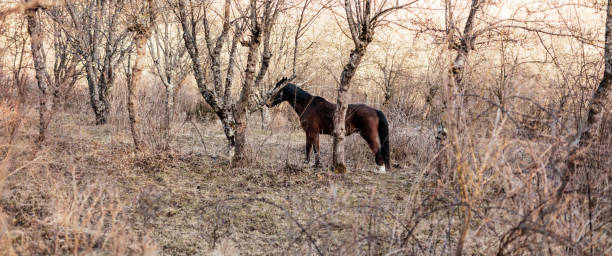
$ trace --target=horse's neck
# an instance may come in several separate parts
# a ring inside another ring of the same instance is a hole
[[[288,100],[290,104],[294,109],[298,115],[298,116],[302,116],[305,110],[314,98],[313,96],[309,95],[302,97],[296,97],[292,99]]]

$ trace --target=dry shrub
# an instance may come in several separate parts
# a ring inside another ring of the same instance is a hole
[[[210,254],[212,256],[229,256],[236,255],[240,254],[238,250],[235,247],[234,242],[233,242],[229,239],[225,239],[220,242],[219,246],[214,249]]]
[[[142,80],[144,85],[137,93],[137,102],[140,106],[138,115],[142,123],[141,128],[142,137],[147,145],[147,148],[155,152],[167,150],[173,138],[173,133],[169,132],[167,139],[164,130],[164,120],[166,113],[165,101],[166,93],[165,89],[157,77],[151,76],[144,76]],[[193,88],[188,88],[182,87],[177,94],[174,107],[171,111],[170,116],[170,130],[172,131],[174,123],[183,123],[186,119],[186,115],[191,115],[195,114],[204,116],[209,114],[210,107],[204,103],[199,94],[194,95]],[[127,87],[126,82],[123,78],[112,87],[109,100],[111,106],[110,119],[110,126],[113,135],[125,135],[129,128],[127,108]]]
[[[69,173],[53,171],[41,160],[37,160],[32,167],[20,171],[7,180],[6,191],[2,199],[2,216],[3,243],[9,255],[13,253],[22,254],[78,254],[155,255],[160,251],[155,242],[133,229],[125,214],[126,203],[121,199],[119,191],[108,181],[101,177],[80,177],[73,167]]]
[[[194,120],[203,121],[209,121],[214,120],[217,118],[216,114],[212,108],[202,99],[198,101],[193,105],[187,108],[185,112],[187,121],[194,119]]]
[[[0,255],[29,255],[72,254],[155,255],[160,251],[156,243],[142,233],[134,230],[125,213],[128,206],[123,200],[120,191],[112,180],[102,173],[92,174],[77,167],[69,152],[63,152],[61,148],[67,143],[50,143],[45,149],[39,149],[31,139],[35,118],[32,112],[27,112],[15,107],[15,103],[5,97],[0,103],[0,109],[7,110],[0,112],[0,123],[3,128],[0,134]],[[3,129],[13,127],[11,131]]]
[[[216,119],[194,86],[182,88],[176,100],[176,113],[172,114],[173,134],[177,135],[176,151],[169,154],[145,152],[134,158],[127,156],[129,140],[125,81],[117,80],[111,92],[111,118],[108,125],[92,128],[93,119],[85,85],[66,94],[66,113],[76,114],[76,119],[64,118],[56,123],[59,140],[45,151],[36,152],[29,142],[34,136],[35,116],[25,119],[16,144],[9,143],[9,127],[21,120],[14,103],[18,94],[4,73],[0,76],[0,112],[0,193],[0,254],[156,254],[161,243],[166,253],[181,252],[188,254],[209,252],[215,255],[234,255],[240,253],[298,255],[448,255],[462,245],[464,254],[473,255],[608,255],[612,244],[611,197],[612,118],[609,112],[604,115],[599,139],[580,156],[580,166],[557,202],[556,196],[567,168],[568,144],[579,127],[592,90],[599,80],[602,67],[601,55],[578,50],[554,56],[559,63],[522,63],[520,41],[497,53],[497,42],[493,39],[485,44],[478,44],[470,56],[463,82],[465,90],[455,95],[459,109],[438,107],[445,99],[449,58],[439,45],[431,44],[427,71],[400,82],[391,103],[367,102],[384,111],[390,123],[393,171],[383,175],[372,175],[369,171],[374,165],[373,153],[357,134],[348,138],[347,154],[350,170],[346,175],[331,174],[324,169],[303,168],[304,138],[295,112],[285,104],[277,109],[270,125],[263,129],[251,118],[249,134],[252,163],[248,169],[230,170],[222,153],[225,141]],[[167,143],[162,131],[164,89],[155,78],[147,77],[138,96],[147,144],[154,148]],[[313,94],[335,99],[334,81],[316,63],[304,71],[317,75],[311,82],[322,86],[309,90]],[[445,120],[450,124],[447,141],[438,147],[433,126],[440,122],[445,111],[450,113]],[[121,195],[140,190],[152,183],[164,192],[142,192],[137,203]],[[329,135],[321,139],[323,164],[329,161],[331,155]],[[328,63],[333,53],[322,51],[323,55],[300,54],[305,63],[317,58]],[[28,84],[28,107],[35,106],[38,91],[31,80]],[[77,140],[61,128],[76,124],[85,135]],[[193,126],[197,133],[184,123],[185,116],[208,116]],[[313,51],[336,47],[313,41]],[[68,153],[58,147],[77,143],[78,148]],[[102,147],[100,151],[80,150],[86,147]],[[368,101],[357,94],[352,101]],[[365,64],[361,74],[370,75]],[[138,226],[141,214],[145,224]]]
[[[609,175],[604,166],[596,164],[595,156],[603,156],[599,144],[584,156],[579,172],[572,179],[560,200],[556,200],[562,182],[562,177],[567,170],[567,159],[575,131],[571,128],[577,126],[573,117],[581,114],[565,111],[556,104],[540,104],[549,100],[541,94],[539,98],[524,97],[507,101],[502,110],[495,98],[478,97],[468,98],[458,97],[448,105],[462,107],[447,109],[446,121],[449,126],[448,138],[442,146],[436,172],[440,173],[443,190],[448,192],[438,195],[441,201],[454,201],[458,202],[446,218],[457,223],[456,230],[451,232],[453,239],[449,243],[463,246],[465,252],[483,254],[538,254],[547,252],[566,255],[601,254],[610,249],[606,244],[611,237],[604,213],[610,209],[606,206],[609,199],[600,197],[609,191]],[[609,155],[599,159],[609,163]]]

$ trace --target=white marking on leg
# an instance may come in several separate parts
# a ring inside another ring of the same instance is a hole
[[[378,168],[374,169],[374,172],[377,173],[382,174],[386,173],[386,170],[384,165],[380,165],[382,166],[378,166]]]

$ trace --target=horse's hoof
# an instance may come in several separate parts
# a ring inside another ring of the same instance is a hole
[[[382,166],[378,166],[376,169],[375,168],[373,172],[377,173],[382,174],[386,173],[386,170],[384,165],[380,165]]]

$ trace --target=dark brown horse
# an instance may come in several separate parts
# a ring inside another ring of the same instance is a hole
[[[314,145],[315,159],[315,166],[320,166],[320,157],[319,134],[326,134],[331,135],[333,131],[333,117],[336,105],[329,102],[323,98],[318,96],[314,96],[303,90],[294,84],[286,83],[286,78],[282,78],[276,85],[265,104],[269,107],[273,107],[285,101],[289,102],[299,116],[301,125],[306,134],[306,163],[310,162],[310,153]],[[346,116],[346,136],[350,135],[354,133],[359,133],[368,144],[375,155],[375,160],[378,167],[377,172],[385,173],[385,167],[390,169],[390,151],[389,144],[388,123],[383,112],[363,104],[349,104]]]

